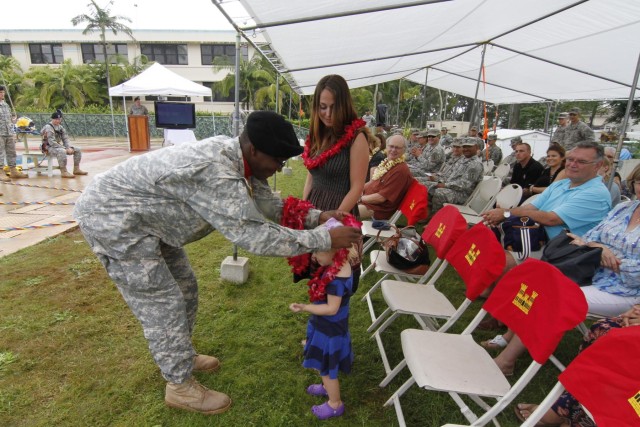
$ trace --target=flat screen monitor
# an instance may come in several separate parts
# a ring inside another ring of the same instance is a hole
[[[196,126],[195,104],[189,103],[156,101],[154,102],[155,112],[155,124],[156,128],[173,129],[194,129]]]

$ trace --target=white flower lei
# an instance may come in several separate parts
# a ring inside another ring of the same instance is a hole
[[[371,179],[376,180],[380,179],[390,170],[397,165],[405,161],[405,155],[403,155],[394,160],[390,160],[386,158],[381,162],[375,170]]]

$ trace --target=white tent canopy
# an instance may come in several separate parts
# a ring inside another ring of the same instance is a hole
[[[193,82],[169,70],[159,63],[155,63],[135,77],[119,85],[109,88],[109,96],[141,96],[145,95],[166,96],[211,96],[211,89],[207,87]]]
[[[260,46],[261,51],[300,94],[310,95],[323,75],[335,73],[344,76],[353,88],[404,78],[433,87],[474,98],[484,50],[485,85],[480,86],[477,98],[496,104],[533,102],[559,100],[627,99],[634,79],[636,63],[640,52],[640,0],[426,0],[422,1],[366,0],[301,2],[296,0],[239,0],[245,12],[239,13],[235,2],[214,3],[251,42],[253,33],[259,33],[269,44]]]

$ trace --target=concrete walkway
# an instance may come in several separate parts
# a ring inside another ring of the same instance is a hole
[[[133,156],[144,154],[144,152],[129,152],[127,141],[122,139],[118,140],[111,138],[86,138],[78,137],[71,143],[83,149],[82,169],[90,173],[86,176],[79,176],[73,179],[62,179],[58,169],[54,169],[54,175],[50,179],[45,173],[38,175],[35,171],[23,170],[29,175],[29,179],[18,179],[8,183],[0,183],[0,192],[5,193],[0,198],[0,258],[77,227],[72,218],[73,205],[64,203],[74,203],[84,189],[91,181],[94,176]],[[29,141],[29,152],[36,152],[40,149],[35,145],[39,142],[35,138]],[[160,148],[162,143],[161,139],[152,139],[151,150]],[[16,147],[20,158],[22,145],[18,143]],[[72,165],[72,157],[68,156],[68,165]],[[40,204],[24,204],[26,203],[40,202]],[[17,230],[6,230],[14,227]]]

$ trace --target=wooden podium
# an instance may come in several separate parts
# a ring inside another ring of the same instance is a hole
[[[128,124],[130,144],[130,151],[150,151],[150,138],[149,131],[148,116],[144,115],[128,115]]]

